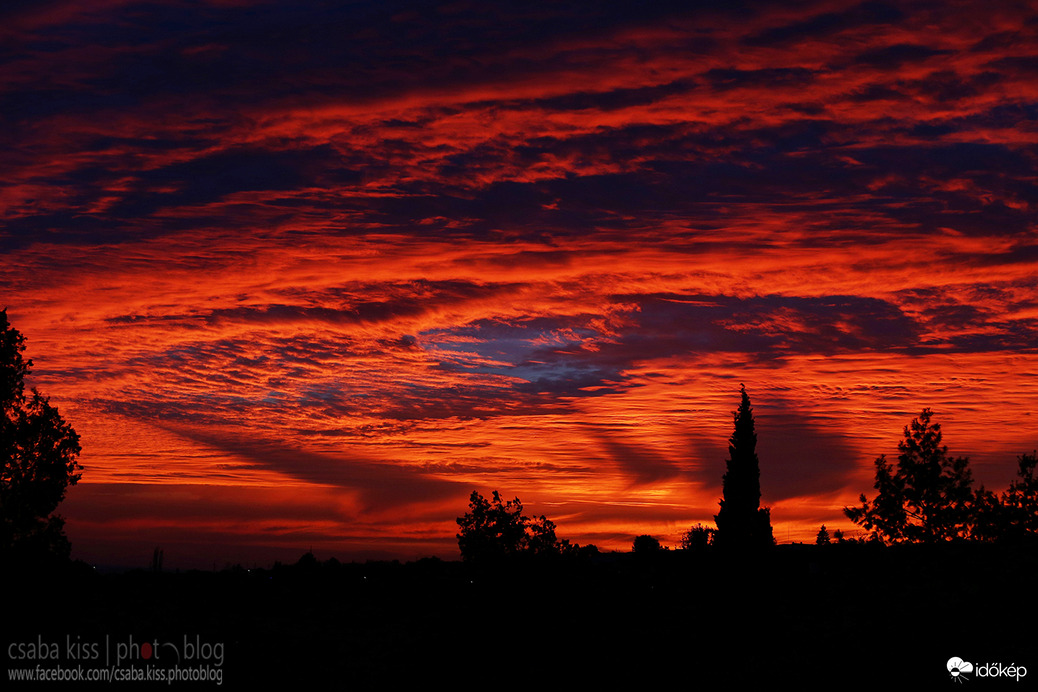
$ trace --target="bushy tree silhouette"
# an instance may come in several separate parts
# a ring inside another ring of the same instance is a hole
[[[727,470],[723,477],[723,498],[720,502],[720,511],[714,518],[718,528],[714,538],[714,544],[723,549],[759,549],[773,545],[774,541],[770,518],[770,509],[760,507],[761,495],[759,461],[755,450],[757,439],[751,405],[746,389],[742,385],[740,406],[734,414],[734,430],[729,441],[729,457],[727,461]]]
[[[544,516],[531,518],[522,514],[523,506],[518,497],[508,501],[502,501],[499,492],[494,490],[490,502],[475,490],[470,496],[469,512],[456,520],[460,530],[457,536],[459,547],[463,560],[470,562],[492,562],[519,555],[556,555],[568,552],[572,549],[568,540],[556,538],[556,525]]]
[[[681,549],[696,552],[701,552],[706,550],[713,543],[715,531],[705,526],[700,523],[693,526],[688,530],[682,534],[680,545]]]
[[[26,396],[24,379],[31,372],[32,361],[23,359],[24,336],[10,325],[5,308],[0,314],[0,462],[0,553],[18,557],[33,557],[46,554],[68,557],[70,547],[63,532],[64,520],[52,514],[65,496],[67,487],[80,479],[77,457],[81,450],[78,435],[44,396],[34,389]]]
[[[663,548],[659,540],[651,535],[639,535],[634,540],[632,546],[632,551],[637,554],[647,554],[661,552]]]
[[[942,436],[940,424],[933,422],[933,412],[927,407],[904,430],[903,439],[898,443],[899,455],[896,467],[886,461],[884,455],[875,460],[877,497],[870,501],[862,494],[860,507],[844,508],[845,514],[853,521],[871,532],[873,537],[889,542],[917,542],[930,543],[969,537],[971,524],[975,516],[975,497],[972,487],[972,475],[966,457],[949,457],[947,447],[941,444]]]

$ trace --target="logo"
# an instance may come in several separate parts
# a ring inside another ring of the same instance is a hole
[[[965,674],[972,673],[974,669],[973,664],[962,660],[961,658],[953,657],[948,660],[947,667],[953,681],[962,682],[969,679]]]
[[[976,678],[1003,678],[1014,679],[1018,682],[1027,675],[1027,667],[1013,663],[1007,665],[1000,663],[980,663],[974,664],[957,657],[953,657],[948,660],[946,667],[953,681],[962,682],[970,679],[967,674],[973,673]]]

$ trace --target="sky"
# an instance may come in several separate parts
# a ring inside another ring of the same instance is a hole
[[[741,384],[754,403],[763,496],[779,542],[812,541],[819,527],[854,529],[840,510],[872,490],[875,457],[895,458],[902,429],[925,407],[933,408],[951,454],[970,456],[975,481],[998,491],[1014,477],[1017,456],[1038,447],[1038,74],[1038,2],[784,0],[780,2],[376,2],[24,0],[0,6],[0,302],[26,340],[32,380],[81,435],[83,476],[60,508],[75,557],[96,563],[146,566],[159,546],[169,567],[264,565],[312,550],[319,559],[457,558],[456,524],[473,490],[521,498],[528,514],[548,516],[570,541],[621,550],[646,532],[672,547],[694,523],[713,526]]]

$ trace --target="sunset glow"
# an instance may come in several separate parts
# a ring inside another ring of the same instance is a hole
[[[1,8],[0,306],[26,338],[33,380],[82,436],[84,476],[61,507],[75,558],[144,566],[160,545],[170,567],[291,560],[311,547],[324,558],[457,556],[456,523],[472,490],[499,491],[557,522],[559,536],[605,549],[629,549],[634,535],[653,534],[672,547],[693,523],[713,525],[740,383],[746,384],[757,422],[762,492],[779,542],[811,541],[820,525],[852,530],[840,509],[872,489],[873,459],[895,453],[902,428],[924,407],[933,408],[952,454],[970,456],[976,482],[1000,491],[1013,476],[1017,458],[1038,442],[1038,8],[1035,3],[840,2],[652,3],[646,6],[572,3],[365,3],[60,1]]]

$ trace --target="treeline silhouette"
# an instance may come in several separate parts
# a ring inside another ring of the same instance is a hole
[[[9,641],[64,641],[67,635],[89,641],[133,635],[136,641],[166,641],[196,635],[226,644],[226,687],[324,684],[331,680],[355,690],[389,685],[524,679],[550,688],[566,685],[664,685],[677,666],[700,687],[771,683],[777,675],[796,680],[798,689],[857,689],[864,659],[872,660],[875,675],[924,690],[946,682],[945,662],[952,656],[1027,664],[1034,653],[1030,640],[1019,636],[1019,627],[1038,615],[1034,599],[1027,597],[1038,571],[1035,551],[1015,546],[970,542],[884,545],[877,542],[780,546],[767,550],[733,555],[719,550],[663,550],[649,537],[629,552],[582,551],[552,557],[517,554],[494,564],[444,560],[344,562],[309,552],[293,563],[264,568],[177,572],[146,567],[131,572],[99,574],[84,565],[37,575],[31,580],[5,579],[4,592],[32,600],[32,608],[12,609],[4,624]]]
[[[843,508],[846,516],[865,530],[864,538],[848,538],[838,529],[831,538],[824,523],[819,529],[814,543],[823,545],[865,542],[882,545],[909,543],[934,544],[953,542],[1018,543],[1038,545],[1038,480],[1035,476],[1038,453],[1023,454],[1018,457],[1017,477],[1000,496],[982,486],[974,488],[968,458],[950,456],[931,408],[926,408],[905,427],[896,464],[888,463],[884,455],[875,460],[875,498],[860,495],[861,506]],[[715,517],[716,529],[694,524],[681,536],[680,549],[695,552],[713,550],[727,554],[743,554],[775,547],[769,508],[760,507],[761,492],[759,462],[756,452],[757,436],[749,397],[743,385],[731,437],[719,513]],[[596,545],[580,546],[556,537],[556,525],[543,515],[537,518],[524,517],[519,497],[504,503],[496,489],[491,502],[473,490],[468,512],[457,519],[460,530],[456,537],[464,561],[484,565],[515,559],[574,557],[599,553]],[[632,552],[646,554],[663,549],[658,538],[642,534],[633,540]]]

